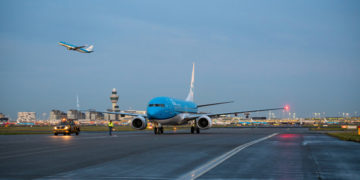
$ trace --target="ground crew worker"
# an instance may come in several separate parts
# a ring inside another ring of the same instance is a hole
[[[109,123],[108,122],[109,131],[109,135],[112,136],[112,129],[114,126],[113,122],[112,121],[111,119]]]

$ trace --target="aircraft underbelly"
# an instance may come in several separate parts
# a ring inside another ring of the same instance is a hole
[[[171,118],[165,119],[153,119],[152,121],[159,123],[162,125],[181,125],[186,123],[186,121],[184,121],[184,114],[179,114]]]

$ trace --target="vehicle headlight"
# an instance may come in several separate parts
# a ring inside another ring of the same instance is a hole
[[[68,126],[65,126],[65,129],[68,129]]]
[[[58,127],[54,127],[55,131],[57,128]]]

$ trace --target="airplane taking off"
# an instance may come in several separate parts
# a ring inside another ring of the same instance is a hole
[[[61,41],[59,43],[60,45],[65,47],[69,50],[73,50],[84,53],[89,53],[93,52],[93,45],[87,46],[89,47],[83,46],[77,46]]]
[[[155,97],[148,103],[146,115],[141,114],[137,114],[118,112],[102,112],[104,113],[117,114],[131,116],[136,117],[131,121],[131,125],[134,129],[141,130],[145,129],[147,126],[147,120],[154,124],[154,134],[163,134],[163,125],[183,125],[191,122],[191,133],[200,133],[200,129],[207,129],[211,128],[212,124],[212,119],[210,118],[215,118],[221,115],[230,115],[232,114],[236,116],[239,114],[244,114],[247,116],[253,112],[267,111],[274,110],[280,110],[282,109],[288,111],[290,107],[286,105],[285,107],[279,108],[263,109],[247,111],[230,112],[224,113],[204,113],[198,112],[198,108],[215,105],[223,104],[227,103],[231,103],[233,101],[198,105],[193,102],[194,98],[194,72],[195,64],[193,64],[192,76],[191,78],[190,91],[186,99],[184,100],[175,99],[170,97]]]

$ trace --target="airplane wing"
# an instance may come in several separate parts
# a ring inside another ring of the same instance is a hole
[[[278,108],[264,109],[255,110],[245,111],[233,112],[223,113],[207,114],[207,116],[212,117],[217,117],[221,115],[228,115],[232,114],[236,116],[239,114],[246,114],[256,112],[268,111],[277,110],[286,110],[286,108],[284,107],[280,108]]]
[[[74,50],[86,47],[87,46],[76,46],[78,47],[73,47]]]
[[[59,44],[63,46],[69,48],[67,49],[75,50],[86,47],[87,46],[77,46],[64,42],[59,42]]]
[[[147,118],[147,115],[143,114],[130,113],[118,112],[101,111],[89,110],[80,110],[83,111],[94,112],[101,113],[116,114],[129,116],[133,116],[138,117],[136,116],[141,116],[145,118]]]
[[[207,104],[197,105],[198,109],[200,107],[210,106],[223,104],[232,103],[235,101],[229,101],[227,102],[222,102]]]
[[[130,113],[118,112],[101,112],[101,113],[116,114],[122,115],[133,116],[141,116],[145,118],[147,118],[147,115],[143,114]]]
[[[244,111],[232,112],[220,113],[216,113],[200,114],[192,114],[185,118],[188,121],[194,120],[198,118],[199,117],[203,116],[207,116],[211,118],[215,118],[220,116],[221,115],[228,115],[232,114],[236,116],[239,114],[247,114],[255,112],[269,111],[276,110],[284,110],[288,111],[289,109],[289,107],[287,106],[280,108],[263,109],[254,110]]]

